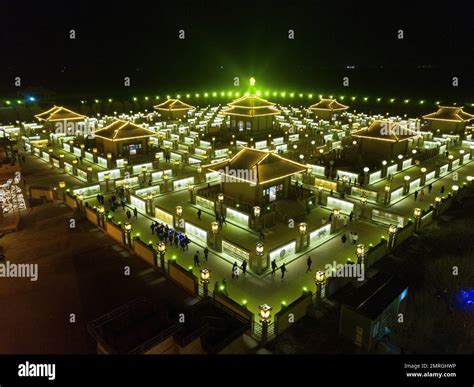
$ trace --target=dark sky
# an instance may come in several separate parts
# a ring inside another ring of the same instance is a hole
[[[339,1],[289,1],[283,5],[278,1],[148,1],[109,2],[105,1],[37,1],[1,0],[1,23],[0,96],[16,93],[12,78],[22,76],[22,86],[42,86],[59,93],[74,95],[109,95],[209,90],[232,90],[235,75],[246,79],[253,74],[262,87],[308,91],[337,92],[342,89],[342,76],[349,76],[351,92],[372,95],[440,95],[447,94],[472,96],[474,59],[474,2],[451,1],[442,3],[431,1],[413,1],[405,6],[400,1],[380,2],[378,6]],[[459,88],[450,87],[452,76],[460,77]],[[130,76],[132,84],[130,88],[123,87],[124,76]],[[69,29],[75,29],[76,40],[69,39]],[[185,40],[178,39],[179,29],[185,30]],[[404,40],[397,39],[398,29],[404,30]],[[295,40],[288,39],[289,29],[294,30]],[[346,69],[351,64],[356,69]]]

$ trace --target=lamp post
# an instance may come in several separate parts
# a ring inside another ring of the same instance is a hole
[[[452,193],[453,191],[453,195],[456,195],[459,190],[459,186],[458,185],[454,185],[451,187]]]
[[[319,205],[322,205],[322,198],[324,189],[324,185],[323,184],[319,184],[317,187],[318,191],[318,201]]]
[[[332,220],[331,224],[332,232],[335,232],[337,229],[338,219],[340,215],[341,210],[338,208],[334,208],[333,211],[332,215]]]
[[[105,226],[105,208],[103,205],[99,205],[97,208],[98,220],[98,226],[104,228]]]
[[[147,176],[146,174],[147,170],[147,166],[142,164],[141,169],[143,176],[143,183],[145,186],[146,182],[146,178]]]
[[[403,195],[407,195],[409,193],[410,185],[410,176],[406,175],[404,177],[403,191]]]
[[[382,172],[381,176],[384,177],[387,175],[387,166],[388,162],[385,160],[383,160],[382,163]]]
[[[148,213],[149,215],[153,215],[153,193],[151,192],[150,191],[147,195],[147,201]]]
[[[398,162],[398,170],[402,170],[403,166],[403,158],[404,158],[402,154],[400,154],[397,156]]]
[[[299,224],[300,243],[301,250],[304,250],[306,247],[306,243],[305,238],[307,234],[307,224],[303,222]]]
[[[364,192],[360,199],[361,205],[361,217],[364,218],[365,216],[365,209],[367,202],[368,199]]]
[[[208,296],[208,286],[210,282],[210,270],[207,269],[207,268],[203,268],[200,270],[201,282],[203,286],[203,296],[206,297]]]
[[[169,175],[165,173],[164,172],[162,176],[164,188],[163,190],[165,194],[167,191],[168,182],[169,178]]]
[[[384,204],[389,204],[391,199],[391,186],[390,184],[386,184],[384,188]]]
[[[397,226],[392,224],[392,225],[389,226],[388,231],[388,237],[389,235],[388,241],[388,245],[389,249],[393,249],[395,246],[396,240],[396,236],[398,229],[398,227]]]
[[[219,229],[219,224],[216,222],[212,222],[211,225],[211,231],[213,235],[213,246],[216,251],[217,249],[217,236]]]
[[[260,219],[261,209],[259,206],[255,206],[254,208],[253,206],[254,222],[254,228],[257,232],[260,228]]]
[[[318,270],[315,275],[316,295],[316,307],[319,307],[321,304],[321,302],[323,294],[323,288],[326,284],[326,275],[324,271]]]
[[[363,168],[364,176],[364,186],[367,186],[369,183],[369,170],[371,170],[367,167],[365,167]]]
[[[197,177],[198,183],[201,183],[202,169],[203,168],[199,165],[197,168],[197,175],[198,175]]]
[[[165,271],[165,261],[166,245],[164,242],[160,241],[158,244],[158,250],[160,257],[160,265],[163,271]]]
[[[217,199],[218,197],[219,207],[219,213],[222,217],[223,213],[223,207],[224,195],[223,193],[219,193]]]
[[[266,344],[268,337],[268,325],[270,321],[271,317],[271,313],[272,307],[266,304],[262,304],[264,305],[260,305],[260,321],[262,325],[262,344]]]
[[[264,244],[261,242],[257,242],[256,245],[256,255],[260,257],[264,255]]]
[[[347,175],[343,175],[345,176],[342,176],[342,187],[341,198],[344,199],[346,191],[346,188],[349,178]]]
[[[419,230],[421,225],[421,220],[422,210],[419,208],[415,208],[413,214],[415,226],[415,232]]]
[[[357,263],[363,265],[365,264],[366,252],[365,245],[363,244],[358,244],[356,248]]]
[[[108,172],[104,174],[104,180],[106,184],[106,194],[109,190],[109,187],[110,173]]]
[[[175,225],[174,227],[178,229],[181,229],[181,222],[183,211],[183,210],[182,206],[176,206],[175,212],[176,216]]]
[[[423,186],[425,184],[426,180],[426,175],[427,169],[424,167],[423,166],[420,170],[421,174],[420,181],[420,186]]]
[[[130,222],[126,222],[124,223],[125,239],[125,244],[131,247],[131,237],[132,225]]]
[[[79,193],[76,195],[76,199],[78,210],[81,211],[83,206],[82,207],[84,197],[83,193]]]
[[[452,169],[454,156],[451,154],[449,155],[448,156],[448,171],[451,171]]]
[[[194,201],[194,185],[192,184],[188,184],[187,188],[189,192],[190,196],[190,201],[193,205]]]
[[[111,168],[112,166],[112,155],[111,153],[107,153],[106,157],[107,159],[107,164],[108,168]]]
[[[436,198],[435,196],[434,215],[438,215],[439,211],[439,208],[442,202],[442,198],[439,196],[437,196]]]
[[[60,195],[60,200],[65,201],[65,191],[66,183],[63,181],[62,181],[58,183]]]

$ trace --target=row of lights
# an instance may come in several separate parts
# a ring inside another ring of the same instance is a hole
[[[241,93],[239,91],[235,92],[231,91],[227,92],[221,91],[223,92],[209,92],[190,94],[176,94],[175,97],[179,99],[183,97],[190,99],[191,97],[200,98],[202,95],[204,98],[215,97],[240,97]],[[271,97],[269,96],[277,97],[279,96],[284,98],[288,96],[293,99],[296,95],[300,98],[304,98],[305,94],[301,93],[288,92],[264,91],[266,92],[257,91],[255,94],[259,96]],[[329,99],[337,98],[343,102],[347,98],[344,96],[335,97],[331,95],[325,97],[331,98]],[[398,99],[395,98],[391,98],[386,100],[392,104]],[[401,101],[405,104],[411,103],[411,99],[404,99]],[[307,94],[307,98],[311,99],[316,95],[311,93]],[[135,96],[131,98],[135,103],[140,99]],[[384,99],[382,97],[375,98],[376,102],[380,102]],[[419,100],[418,104],[422,105],[425,104],[426,100]],[[369,97],[364,97],[361,99],[365,102],[369,102]],[[347,97],[354,101],[358,98],[357,96]],[[150,97],[146,96],[142,98],[146,101],[150,100]],[[103,101],[113,102],[113,98],[109,98]],[[171,99],[172,95],[167,95],[165,99]],[[94,99],[94,103],[98,103],[102,100]],[[434,105],[440,105],[441,101],[436,101]],[[159,100],[161,96],[155,96],[155,100]],[[80,100],[81,104],[84,104],[88,101]],[[324,97],[322,94],[318,95],[320,99]],[[474,108],[474,102],[469,105]],[[11,104],[11,101],[6,101],[7,104]],[[250,95],[247,91],[244,95]],[[18,99],[17,103],[22,103]],[[455,101],[454,105],[457,105]]]

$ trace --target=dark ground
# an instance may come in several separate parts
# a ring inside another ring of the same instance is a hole
[[[85,220],[78,220],[76,229],[69,229],[69,221],[73,214],[69,208],[47,204],[32,208],[30,216],[23,216],[21,231],[5,235],[0,241],[8,261],[16,263],[35,263],[39,265],[37,282],[32,282],[28,279],[0,279],[0,353],[11,354],[38,353],[42,354],[95,353],[95,343],[86,330],[87,323],[99,316],[112,310],[138,297],[146,296],[156,303],[171,304],[177,309],[190,300],[188,294],[162,277],[139,258],[131,254]],[[131,266],[131,276],[124,276],[124,265]],[[69,323],[69,313],[76,313],[76,324]]]

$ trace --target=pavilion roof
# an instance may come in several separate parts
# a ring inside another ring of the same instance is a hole
[[[474,115],[472,115],[463,111],[463,107],[453,107],[439,106],[438,111],[423,116],[424,119],[431,120],[456,121],[454,122],[466,122],[474,119]]]
[[[191,110],[196,108],[178,99],[169,99],[164,102],[153,107],[157,110],[176,111],[178,111]]]
[[[35,119],[36,118],[41,121],[51,122],[58,121],[62,121],[67,120],[65,121],[83,120],[88,117],[84,115],[79,114],[61,106],[54,106],[46,111],[42,113],[35,115]]]
[[[401,125],[397,122],[394,122],[386,120],[374,120],[369,127],[363,128],[351,134],[353,137],[362,138],[368,138],[396,142],[407,140],[413,138],[420,136],[418,132]]]
[[[97,130],[94,133],[95,136],[106,140],[115,142],[128,140],[155,136],[157,134],[155,132],[148,129],[142,127],[131,122],[119,119],[105,127]]]
[[[309,107],[310,110],[325,110],[336,111],[347,110],[349,107],[340,103],[335,99],[321,99],[320,101],[314,104]]]
[[[228,108],[222,110],[223,113],[228,115],[247,116],[251,117],[258,116],[275,115],[280,113],[280,110],[277,109],[273,103],[266,100],[255,95],[246,95],[228,103]]]
[[[266,151],[249,148],[244,148],[231,158],[218,163],[207,165],[210,170],[218,172],[222,174],[226,174],[226,169],[234,171],[234,173],[239,170],[252,172],[252,176],[256,176],[257,181],[251,181],[244,178],[239,178],[239,175],[228,175],[242,181],[257,184],[263,184],[275,180],[290,176],[297,173],[303,172],[307,170],[306,166],[288,159],[284,158],[272,151]]]

